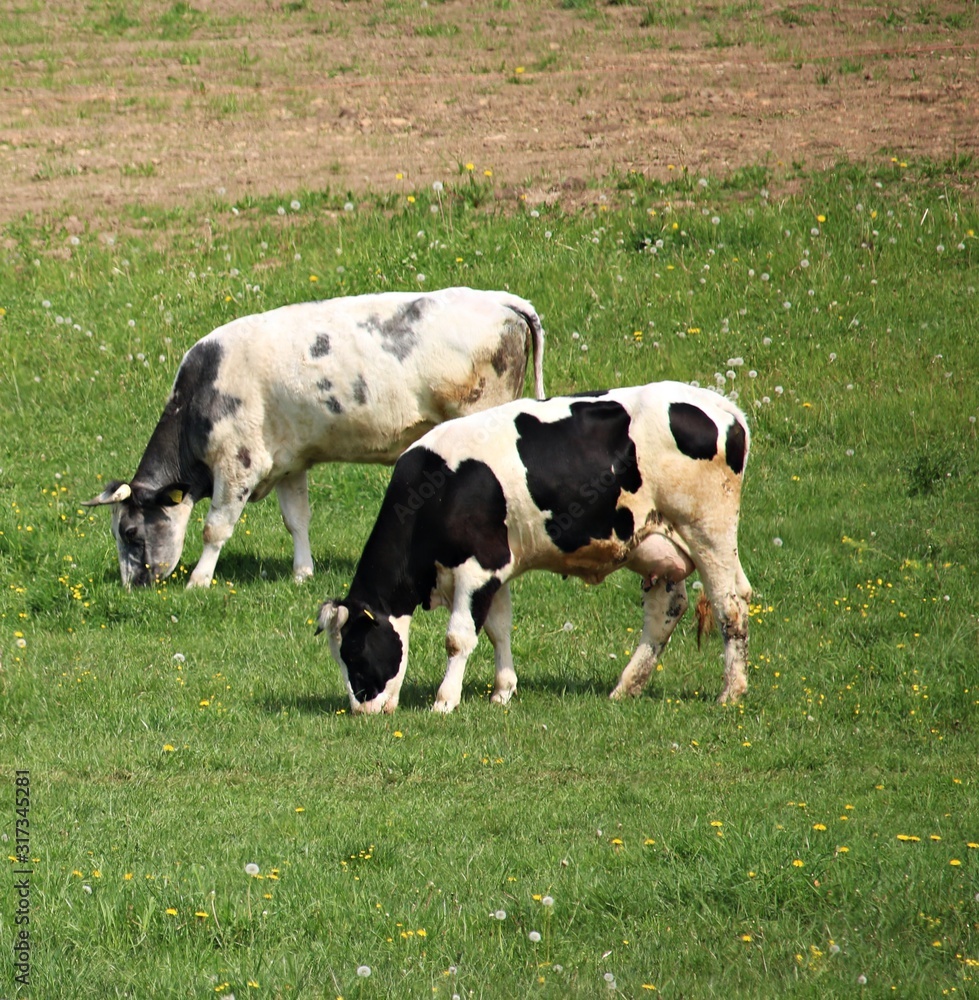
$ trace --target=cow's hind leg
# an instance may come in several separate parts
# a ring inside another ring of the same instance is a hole
[[[517,687],[517,678],[513,664],[511,646],[512,610],[510,591],[508,584],[504,584],[494,597],[484,624],[484,628],[494,647],[495,669],[495,682],[491,702],[503,705],[508,704]]]
[[[698,567],[724,642],[724,687],[718,699],[720,703],[737,702],[747,689],[747,661],[750,585],[735,555],[733,567],[721,562],[705,561]]]
[[[284,523],[293,539],[294,545],[293,576],[296,583],[300,583],[313,575],[313,561],[309,537],[309,527],[311,518],[308,495],[307,471],[303,470],[285,477],[275,486]]]
[[[681,581],[672,583],[663,578],[643,580],[643,606],[644,616],[643,627],[638,646],[630,659],[610,697],[617,700],[627,696],[639,696],[667,643],[678,621],[685,612],[688,602],[685,584]]]

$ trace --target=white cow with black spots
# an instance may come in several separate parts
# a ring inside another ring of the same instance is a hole
[[[523,394],[528,355],[532,355],[535,395],[543,398],[543,330],[531,303],[508,293],[459,287],[426,293],[387,292],[292,305],[233,321],[204,336],[183,357],[169,399],[131,481],[114,480],[87,505],[110,505],[122,579],[125,587],[148,585],[169,575],[179,563],[192,508],[202,497],[212,498],[203,529],[204,552],[189,578],[188,587],[210,585],[222,546],[229,539],[245,505],[276,489],[285,523],[294,540],[293,574],[299,582],[314,572],[309,539],[308,468],[325,461],[391,463],[414,441],[440,422],[516,399]]]
[[[492,701],[507,704],[518,683],[509,646],[512,623],[509,581],[535,568],[598,583],[615,570],[626,567],[642,577],[644,619],[638,644],[611,697],[638,696],[688,604],[684,580],[697,569],[724,639],[725,679],[720,701],[736,701],[746,689],[749,584],[739,559],[737,538],[742,480],[750,444],[745,416],[731,401],[715,393],[672,381],[541,401],[519,400],[436,427],[407,450],[396,463],[380,512],[345,598],[323,602],[318,629],[327,632],[354,712],[394,711],[407,667],[410,619],[417,608],[449,607],[446,637],[447,668],[433,708],[449,713],[460,702],[465,666],[483,627],[495,647],[496,677]]]

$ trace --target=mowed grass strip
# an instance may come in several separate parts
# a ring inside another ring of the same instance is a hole
[[[346,207],[347,196],[307,191],[230,206],[206,205],[212,237],[204,239],[196,212],[139,211],[140,226],[23,219],[3,231],[0,330],[6,350],[0,471],[2,760],[12,829],[14,771],[30,769],[32,996],[57,997],[685,996],[970,995],[979,961],[977,746],[976,454],[976,202],[953,165],[882,160],[803,179],[795,195],[769,195],[764,169],[722,180],[681,175],[668,186],[624,174],[613,197],[581,212],[486,210],[489,181],[463,174],[443,187]],[[642,626],[638,579],[619,573],[597,588],[538,574],[513,585],[518,696],[506,711],[488,704],[493,659],[485,638],[472,659],[459,712],[445,719],[428,712],[444,667],[444,612],[417,616],[404,698],[394,717],[351,719],[338,672],[313,624],[319,600],[344,593],[382,498],[389,471],[364,465],[313,470],[315,579],[299,589],[290,582],[291,544],[273,500],[250,506],[225,550],[209,593],[182,589],[199,552],[202,509],[195,513],[181,569],[154,589],[123,592],[105,512],[79,506],[112,478],[132,475],[185,349],[224,320],[304,298],[456,284],[507,288],[534,301],[549,333],[544,371],[551,394],[676,377],[736,394],[754,433],[742,509],[741,557],[753,585],[750,689],[740,706],[720,708],[720,640],[697,647],[692,621],[682,622],[641,700],[616,705],[606,699]],[[0,907],[2,938],[13,940],[15,908]]]

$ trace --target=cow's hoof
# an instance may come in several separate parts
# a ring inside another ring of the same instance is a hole
[[[437,700],[432,707],[432,711],[441,714],[448,714],[452,712],[456,706],[456,704],[443,700]]]
[[[736,687],[732,685],[724,689],[717,699],[718,704],[736,704],[740,699],[747,687],[747,685]]]
[[[294,570],[293,579],[295,584],[300,585],[313,576],[314,572],[312,567],[303,567]]]
[[[510,702],[515,690],[514,688],[506,688],[504,689],[494,691],[490,699],[492,703],[504,706],[508,705]]]
[[[192,575],[187,582],[186,589],[206,589],[210,588],[212,581],[211,577],[203,578],[196,578]]]
[[[629,698],[639,698],[642,692],[642,687],[627,687],[619,685],[610,692],[609,699],[617,701]]]

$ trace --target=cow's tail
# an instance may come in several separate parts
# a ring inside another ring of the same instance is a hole
[[[520,315],[529,326],[531,341],[530,345],[534,378],[534,393],[536,399],[541,400],[546,396],[543,377],[544,332],[538,315],[530,302],[515,296],[509,295],[505,304]]]
[[[700,597],[696,605],[697,631],[697,642],[698,650],[701,646],[701,641],[704,636],[709,636],[715,626],[715,621],[711,604],[705,592],[701,591]]]

